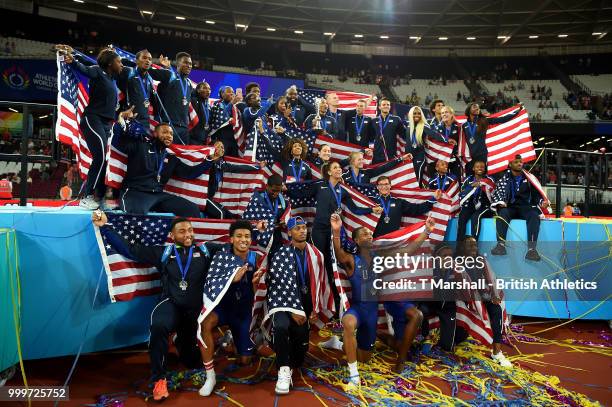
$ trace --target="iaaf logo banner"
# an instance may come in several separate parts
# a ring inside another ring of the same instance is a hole
[[[14,65],[4,70],[2,75],[3,79],[7,86],[13,89],[20,90],[24,90],[28,88],[30,84],[30,79],[28,75],[25,70],[18,66]]]

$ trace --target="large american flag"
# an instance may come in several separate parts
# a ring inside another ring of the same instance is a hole
[[[147,246],[158,245],[163,245],[171,243],[168,235],[173,217],[160,215],[139,215],[107,213],[109,223],[101,228],[95,227],[97,241],[107,276],[109,293],[112,302],[119,301],[127,301],[139,296],[145,296],[160,293],[159,271],[151,265],[136,262],[129,255],[129,249],[123,245],[106,238],[105,229],[109,229],[120,235],[132,244],[136,243]],[[194,230],[194,242],[204,242],[229,243],[229,227],[235,220],[205,219],[190,219]]]
[[[489,174],[494,174],[506,169],[509,161],[513,159],[516,154],[520,154],[525,162],[533,161],[536,157],[529,125],[528,113],[524,108],[516,117],[503,124],[491,125],[488,129],[486,135],[486,144],[488,152],[487,163],[487,169]],[[505,116],[521,108],[520,106],[515,106],[491,115],[488,117],[498,117]],[[460,138],[459,151],[469,151],[465,135]],[[463,116],[457,116],[456,119],[461,124],[465,123],[467,117]]]
[[[311,104],[315,105],[315,98],[324,98],[327,93],[336,93],[339,100],[339,109],[344,110],[355,109],[357,101],[361,99],[368,99],[371,95],[355,92],[330,90],[310,89],[301,89],[298,94]],[[371,117],[375,117],[377,110],[377,100],[375,96],[365,110],[364,114]]]
[[[56,124],[56,139],[62,143],[70,146],[78,160],[79,170],[82,177],[87,175],[92,159],[89,149],[80,129],[79,124],[85,108],[89,102],[89,97],[87,88],[88,80],[74,69],[71,65],[63,62],[63,56],[58,52],[56,58],[58,77],[57,83],[58,89],[57,103],[58,109],[58,114]],[[85,62],[92,64],[96,63],[88,57]]]

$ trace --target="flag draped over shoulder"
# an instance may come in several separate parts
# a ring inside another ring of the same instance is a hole
[[[266,282],[267,288],[267,312],[264,321],[270,318],[274,313],[286,311],[305,316],[304,308],[302,304],[296,276],[295,260],[292,246],[286,245],[277,252],[269,265]],[[323,256],[321,252],[311,244],[307,244],[305,249],[309,273],[310,286],[309,291],[312,300],[313,312],[321,321],[326,322],[333,316],[334,308],[334,302],[332,292],[325,272]]]

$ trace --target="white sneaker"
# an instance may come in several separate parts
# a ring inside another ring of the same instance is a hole
[[[345,388],[347,392],[353,392],[357,391],[360,387],[361,385],[360,376],[358,375],[356,376],[351,376]]]
[[[95,200],[93,196],[91,195],[90,195],[80,200],[79,205],[81,208],[89,210],[95,210],[99,208],[100,204],[100,202]]]
[[[278,372],[278,377],[275,389],[276,394],[282,395],[283,394],[288,394],[292,385],[292,370],[287,366],[281,366]]]
[[[206,380],[202,387],[200,388],[198,392],[200,396],[207,397],[211,395],[213,391],[216,384],[216,375],[207,375]]]
[[[321,342],[319,344],[320,347],[328,349],[342,350],[343,348],[343,343],[336,335],[332,335],[327,341]]]
[[[506,358],[504,354],[500,351],[499,353],[495,354],[491,354],[491,358],[501,366],[507,368],[508,368],[512,367],[512,363]]]

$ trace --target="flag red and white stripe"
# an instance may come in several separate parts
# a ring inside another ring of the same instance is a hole
[[[329,145],[332,151],[331,154],[331,158],[338,161],[348,159],[349,154],[353,152],[362,152],[364,148],[358,145],[338,140],[324,136],[318,136],[315,142],[315,147],[318,151],[324,145]],[[370,156],[364,156],[364,163],[367,164],[371,163],[372,157]]]
[[[355,109],[357,102],[362,99],[367,100],[371,95],[355,92],[328,90],[327,93],[336,93],[338,97],[339,102],[338,109],[345,110]],[[364,114],[371,117],[375,117],[377,110],[377,99],[375,96],[366,107]]]
[[[517,116],[505,123],[490,126],[487,131],[486,138],[486,146],[488,151],[487,162],[488,173],[493,174],[507,169],[508,162],[512,160],[519,153],[522,157],[524,162],[528,162],[535,159],[536,155],[532,140],[528,116],[528,112],[524,108]],[[515,106],[489,116],[490,117],[501,117],[509,114],[520,108],[520,106]],[[462,124],[466,121],[466,116],[457,116],[457,121]],[[460,148],[465,149],[466,142],[464,136],[463,141],[464,146]]]
[[[426,143],[425,151],[426,159],[427,163],[436,162],[440,160],[447,162],[450,162],[452,154],[454,147],[452,144],[441,141],[428,137]]]

